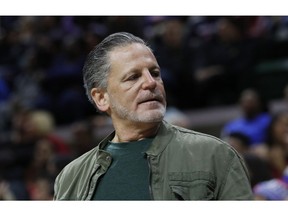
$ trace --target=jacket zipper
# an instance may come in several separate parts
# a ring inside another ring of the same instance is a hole
[[[91,200],[91,199],[96,191],[97,184],[100,177],[106,173],[106,172],[101,173],[97,178],[95,176],[97,172],[98,169],[101,169],[101,167],[98,163],[93,174],[90,179],[90,183],[88,187],[88,191],[86,197],[86,199]]]
[[[154,200],[153,192],[152,189],[151,184],[152,178],[151,169],[151,165],[150,161],[151,157],[147,154],[148,163],[149,171],[149,177],[148,175],[149,181],[149,189],[150,195],[152,200]]]

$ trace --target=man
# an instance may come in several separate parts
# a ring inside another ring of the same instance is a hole
[[[254,89],[247,88],[243,90],[240,97],[239,104],[241,109],[242,115],[232,120],[225,125],[222,130],[221,136],[226,136],[233,132],[239,132],[245,134],[249,139],[249,147],[253,148],[258,147],[266,141],[266,135],[268,127],[271,121],[271,116],[265,101],[262,99],[260,94]]]
[[[59,200],[247,200],[253,198],[248,177],[248,172],[241,157],[229,145],[214,137],[171,125],[163,120],[166,108],[165,92],[160,72],[160,68],[151,50],[140,38],[128,33],[115,33],[106,38],[89,54],[83,70],[84,76],[84,83],[89,100],[93,103],[99,111],[106,113],[111,117],[115,131],[102,141],[95,148],[81,156],[66,166],[58,176],[55,183],[55,192],[54,199]]]

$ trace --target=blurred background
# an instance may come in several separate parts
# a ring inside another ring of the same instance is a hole
[[[105,136],[113,130],[110,119],[97,113],[93,105],[89,103],[84,91],[82,79],[82,69],[86,56],[90,50],[109,34],[120,31],[126,31],[142,38],[151,46],[160,66],[166,90],[168,105],[165,119],[170,122],[190,129],[211,134],[224,140],[235,148],[243,157],[249,170],[255,199],[274,200],[288,200],[288,25],[288,17],[281,16],[130,16],[3,16],[0,19],[0,200],[51,200],[53,196],[53,185],[56,176],[67,163],[94,147]]]

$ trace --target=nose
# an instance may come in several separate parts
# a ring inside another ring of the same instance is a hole
[[[151,74],[149,70],[145,70],[147,71],[144,71],[144,76],[143,74],[144,80],[142,86],[143,89],[155,89],[157,84],[156,80],[155,79]]]

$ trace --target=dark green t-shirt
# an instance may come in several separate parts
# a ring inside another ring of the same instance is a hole
[[[148,162],[145,153],[149,147],[153,139],[145,139],[138,141],[133,142],[115,143],[109,142],[106,147],[105,150],[111,154],[113,159],[112,163],[110,167],[106,173],[101,177],[94,193],[93,200],[151,200],[149,189],[149,171]]]

